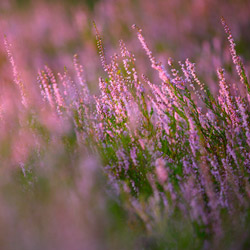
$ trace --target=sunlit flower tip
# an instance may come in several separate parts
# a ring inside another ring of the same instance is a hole
[[[15,84],[19,87],[19,89],[21,96],[21,100],[22,104],[26,107],[28,106],[28,101],[26,93],[25,87],[17,69],[16,63],[15,61],[11,50],[12,44],[8,42],[6,35],[4,38],[4,42],[5,50],[6,50],[9,61],[12,67],[12,70]]]
[[[135,24],[133,24],[132,27],[132,29],[136,29],[140,34],[142,31],[142,29],[140,28]]]
[[[169,66],[173,66],[173,60],[170,56],[168,59],[168,64]]]

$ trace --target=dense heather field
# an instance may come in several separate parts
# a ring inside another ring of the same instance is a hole
[[[0,249],[14,250],[53,249],[91,250],[108,249],[250,249],[250,90],[249,71],[250,61],[249,34],[243,31],[249,30],[249,1],[209,1],[205,4],[201,1],[154,1],[154,6],[150,0],[124,1],[65,1],[61,3],[57,1],[12,1],[0,2],[2,32],[6,33],[2,38],[0,56],[1,89],[0,102]],[[215,7],[218,13],[211,14]]]

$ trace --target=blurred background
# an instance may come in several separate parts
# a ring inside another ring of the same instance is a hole
[[[177,62],[188,57],[197,64],[199,74],[207,84],[212,84],[215,77],[215,67],[223,66],[230,70],[231,64],[227,41],[219,17],[224,16],[232,30],[233,35],[237,43],[237,50],[244,61],[249,61],[250,57],[250,17],[250,0],[223,0],[219,1],[215,0],[153,0],[38,0],[34,1],[28,0],[0,0],[0,37],[6,36],[13,45],[14,54],[23,78],[33,82],[35,81],[37,70],[46,64],[56,71],[63,71],[64,66],[71,67],[73,55],[77,52],[86,72],[86,77],[90,85],[94,90],[98,78],[102,71],[96,48],[95,34],[92,21],[95,21],[103,38],[107,56],[112,55],[118,46],[119,39],[123,39],[139,60],[138,66],[149,74],[150,64],[135,35],[130,26],[135,23],[142,28],[145,36],[156,57],[165,64],[170,56]],[[1,45],[0,58],[0,65],[1,77],[8,78],[9,67],[5,65],[6,59],[2,38],[0,40]]]

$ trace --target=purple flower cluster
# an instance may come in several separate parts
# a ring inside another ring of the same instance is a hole
[[[51,115],[52,126],[67,132],[71,123],[77,139],[77,147],[87,149],[98,156],[111,184],[121,195],[125,193],[128,198],[127,204],[130,210],[142,220],[148,232],[153,233],[154,227],[181,210],[182,217],[201,228],[205,227],[204,234],[212,236],[214,244],[224,236],[223,212],[232,217],[235,224],[240,215],[245,216],[250,206],[249,182],[250,178],[250,129],[249,116],[250,104],[246,96],[240,94],[240,89],[245,88],[248,96],[250,94],[247,75],[235,49],[235,45],[230,31],[223,18],[222,23],[228,36],[231,55],[240,79],[240,87],[231,89],[223,69],[217,69],[219,90],[218,96],[212,95],[205,83],[199,79],[194,64],[188,59],[175,65],[173,60],[169,59],[167,68],[157,61],[146,42],[141,29],[134,25],[139,40],[151,63],[151,67],[159,74],[158,82],[152,82],[148,76],[138,74],[135,56],[127,48],[124,42],[120,41],[120,54],[115,53],[108,63],[99,32],[95,24],[98,51],[106,78],[99,77],[99,95],[92,95],[85,80],[83,68],[75,55],[73,62],[76,78],[72,78],[66,68],[63,74],[54,75],[49,66],[39,71],[37,80],[42,94],[42,111],[38,111],[24,91],[25,86],[19,76],[8,42],[5,42],[7,53],[12,66],[15,84],[19,87],[24,111],[37,112],[39,117],[43,111]],[[31,135],[39,146],[37,136],[32,131]],[[54,140],[53,135],[50,144]],[[25,157],[19,158],[25,161]]]

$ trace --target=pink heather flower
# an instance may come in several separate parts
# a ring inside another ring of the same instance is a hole
[[[171,87],[165,84],[163,86],[162,84],[161,90],[163,93],[164,94],[170,97],[168,98],[171,104],[171,106],[174,105],[177,107],[179,107],[180,106],[178,98]]]
[[[46,65],[45,68],[45,69],[47,73],[49,79],[52,85],[52,90],[53,88],[54,96],[59,110],[60,107],[64,107],[64,102],[62,97],[59,91],[57,83],[54,75],[50,68],[49,69]]]
[[[123,167],[126,173],[129,169],[130,164],[129,163],[129,159],[125,154],[123,148],[119,148],[116,153],[117,159],[118,157],[118,161],[119,171],[120,169],[120,172]]]
[[[121,55],[124,59],[126,57],[130,58],[131,54],[130,53],[126,47],[125,42],[124,44],[123,40],[120,40],[119,42]]]
[[[203,114],[202,109],[203,108],[199,107],[198,106],[197,111],[199,115],[199,121],[202,127],[204,128],[208,127],[207,121],[207,117]]]
[[[185,64],[181,63],[181,61],[179,61],[179,66],[180,64],[183,73],[185,77],[187,84],[188,82],[190,86],[195,92],[195,88],[192,81],[192,76],[188,70],[188,68],[187,70]]]
[[[113,131],[109,130],[106,130],[106,132],[111,138],[115,138],[114,137]]]
[[[86,83],[85,79],[84,78],[84,71],[82,65],[80,65],[78,60],[78,56],[79,55],[75,54],[73,59],[74,65],[77,75],[79,82],[80,85],[85,87]]]
[[[241,204],[243,203],[243,199],[242,195],[239,191],[239,180],[234,173],[234,169],[233,169],[229,159],[228,154],[227,157],[223,159],[222,160],[223,166],[225,171],[226,179],[232,186],[234,192],[238,199]],[[229,154],[231,153],[229,152],[228,152]]]
[[[28,104],[27,95],[26,97],[25,87],[18,72],[16,64],[13,56],[11,50],[11,46],[12,46],[7,40],[5,36],[4,41],[5,49],[7,53],[9,61],[10,61],[12,68],[13,73],[14,81],[19,88],[21,96],[22,103],[26,108]]]
[[[144,139],[140,139],[138,140],[140,145],[143,150],[147,147],[145,147],[146,145],[146,140]]]
[[[169,76],[166,69],[165,68],[162,64],[161,62],[156,66],[152,68],[156,69],[159,73],[159,77],[162,81],[166,83],[167,81],[168,83],[170,78]]]
[[[132,188],[135,192],[135,193],[139,193],[139,191],[135,184],[134,180],[130,179],[130,181]]]
[[[157,104],[153,101],[153,100],[149,95],[149,98],[154,105],[157,105],[157,107],[155,108],[159,108],[162,109],[162,112],[168,111],[172,109],[172,102],[174,101],[170,99],[172,98],[168,98],[168,94],[167,96],[162,89],[163,88],[165,88],[165,86],[162,86],[161,90],[157,85],[151,83],[148,78],[144,75],[142,75],[142,77],[147,84],[149,85],[152,90],[155,97],[157,101]]]
[[[148,97],[151,101],[151,102],[153,105],[155,109],[155,111],[157,115],[156,114],[156,119],[160,121],[161,126],[169,136],[170,129],[169,124],[170,120],[166,114],[164,113],[164,109],[161,108],[158,102],[155,102],[149,95]]]
[[[114,106],[111,94],[110,92],[111,92],[110,88],[106,82],[100,77],[99,80],[99,87],[101,91],[101,99],[102,103],[106,105],[108,107],[112,108]],[[106,109],[104,110],[106,115],[108,115],[106,111],[108,110]]]
[[[231,149],[231,147],[228,142],[227,147],[227,151],[229,155],[231,155],[234,160],[235,164],[239,167],[237,157],[235,151],[234,151],[232,147]]]
[[[220,167],[217,160],[215,156],[213,158],[209,156],[207,156],[208,163],[209,161],[210,163],[212,168],[211,169],[211,173],[215,178],[218,183],[221,184],[222,182],[221,176],[219,172],[219,167]]]
[[[39,85],[40,91],[43,99],[45,102],[47,98],[46,94],[45,89],[43,86],[41,79],[40,72],[38,72],[37,81],[37,82]]]
[[[198,172],[198,167],[194,157],[191,155],[190,159],[191,158],[192,165],[192,169],[195,174],[199,173]]]
[[[236,49],[235,50],[236,45],[232,36],[231,31],[228,26],[224,18],[222,16],[221,21],[221,22],[228,37],[227,37],[230,44],[230,51],[233,62],[235,64],[236,68],[236,70],[239,76],[242,83],[248,86],[248,92],[249,90],[248,80],[243,78],[245,77],[246,78],[244,67],[242,62],[240,58],[237,54]],[[244,77],[243,76],[244,74]]]
[[[182,161],[183,166],[185,175],[189,175],[190,174],[192,170],[189,162],[185,157]]]
[[[142,29],[141,29],[134,24],[133,26],[132,24],[132,28],[137,30],[137,36],[142,46],[149,58],[151,62],[153,68],[158,66],[158,65],[154,56],[153,55],[152,51],[149,48],[145,40],[145,39],[142,34]]]
[[[74,60],[74,67],[76,71],[79,83],[81,87],[83,98],[83,99],[85,103],[89,103],[90,99],[90,95],[88,87],[84,76],[84,72],[83,68],[81,64],[79,64],[78,57],[78,56],[76,53],[74,56],[73,62]]]
[[[134,55],[130,53],[126,47],[124,42],[121,39],[119,43],[120,45],[120,49],[121,55],[123,59],[123,64],[127,74],[128,75],[127,78],[129,81],[131,78],[132,72],[135,72],[135,59]]]
[[[104,125],[101,121],[100,123],[97,123],[96,126],[96,133],[97,135],[96,138],[97,143],[98,141],[99,140],[103,141],[105,139],[104,134],[105,132]]]
[[[236,128],[238,127],[239,119],[237,115],[236,110],[233,103],[232,102],[230,94],[228,88],[228,84],[227,86],[226,82],[223,69],[218,69],[217,72],[219,78],[220,84],[220,88],[219,92],[220,94],[218,98],[220,104],[224,109],[226,113],[230,116],[232,123],[235,129]]]
[[[149,58],[150,59],[152,68],[158,71],[159,75],[159,78],[164,82],[169,82],[170,77],[169,76],[165,68],[160,61],[159,63],[158,63],[153,55],[152,51],[149,48],[145,40],[145,39],[142,34],[142,29],[141,29],[135,25],[133,25],[132,28],[137,30],[137,36],[142,46]]]
[[[104,71],[107,72],[109,71],[109,68],[107,64],[104,52],[104,49],[102,44],[102,40],[99,32],[95,23],[94,21],[93,23],[95,28],[96,34],[97,46],[98,48],[101,61]]]
[[[173,82],[173,85],[180,89],[184,90],[185,88],[184,83],[184,79],[183,81],[182,77],[179,76],[179,71],[176,69],[172,67],[174,66],[170,65],[171,66],[172,66],[171,72],[174,78],[171,81],[172,84]]]
[[[170,56],[168,59],[168,65],[172,67],[173,67],[173,60]]]
[[[96,103],[96,115],[97,113],[96,118],[97,120],[101,120],[101,122],[104,118],[104,117],[108,115],[108,109],[105,104],[106,103],[101,102],[101,99],[100,99],[96,97],[94,97],[94,99]]]
[[[249,105],[250,103],[250,94],[248,92],[247,94],[247,98]]]
[[[199,150],[199,136],[198,136],[196,127],[194,122],[193,119],[189,113],[189,111],[185,106],[185,112],[188,119],[189,125],[189,141],[190,147],[194,157],[196,157],[196,151]]]
[[[49,86],[46,78],[45,73],[44,71],[39,71],[38,74],[38,76],[40,79],[39,83],[42,84],[39,86],[41,86],[40,88],[44,90],[44,96],[47,100],[52,108],[54,107],[53,97],[51,93],[51,86]]]
[[[67,75],[65,71],[63,74],[63,75],[59,73],[58,74],[59,79],[62,84],[64,89],[63,94],[65,98],[68,94],[67,91]]]
[[[196,74],[195,69],[195,64],[190,62],[189,59],[186,59],[185,64],[179,62],[180,67],[181,65],[182,72],[183,72],[185,77],[186,83],[189,83],[189,85],[192,89],[197,97],[200,99],[202,99],[202,96],[200,92],[195,88],[194,83],[195,83],[199,86],[201,91],[204,90],[205,86],[203,83],[201,83]]]
[[[192,219],[198,221],[203,221],[206,225],[208,220],[207,215],[204,210],[204,203],[200,189],[197,184],[193,175],[187,179],[187,182],[186,182],[181,185],[181,189],[183,194],[184,199],[186,200],[190,207],[190,214]]]
[[[190,62],[189,59],[186,59],[185,63],[188,71],[188,73],[200,87],[201,90],[203,90],[205,85],[203,84],[205,83],[201,83],[196,74],[195,69],[195,64]]]
[[[242,118],[242,124],[244,129],[245,129],[247,139],[247,143],[250,147],[250,132],[248,122],[248,116],[245,109],[244,105],[240,98],[240,97],[237,96],[235,99],[236,99],[236,102],[240,112],[240,114]]]
[[[165,166],[166,165],[166,161],[162,158],[158,158],[157,160],[156,158],[155,164],[156,170],[156,174],[158,179],[161,184],[165,183],[168,178],[168,174]]]
[[[68,105],[64,106],[69,110],[73,107],[79,108],[79,105],[82,101],[82,97],[80,92],[79,94],[79,91],[75,83],[68,74],[66,70],[65,70],[62,76],[60,73],[58,75],[63,87],[64,102],[67,102]]]

